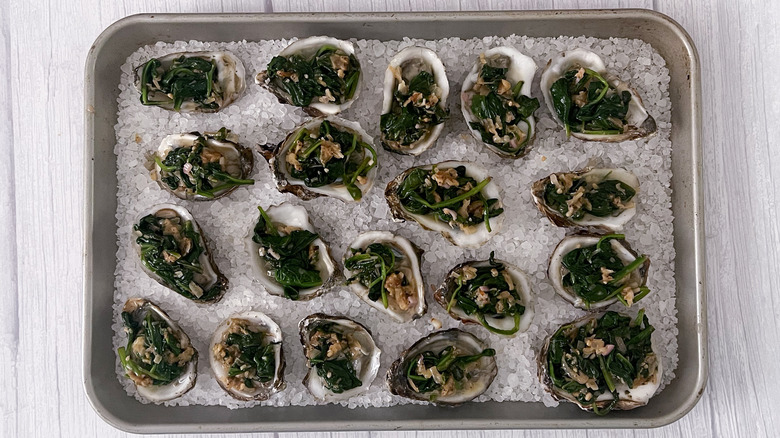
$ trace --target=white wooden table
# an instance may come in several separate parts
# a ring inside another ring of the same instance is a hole
[[[780,416],[774,413],[780,400],[780,345],[778,338],[780,267],[780,148],[777,122],[780,118],[780,2],[772,0],[644,0],[556,1],[385,0],[363,1],[335,0],[195,1],[95,0],[0,0],[0,229],[0,277],[5,285],[0,290],[0,437],[109,437],[126,435],[103,423],[89,406],[81,385],[82,280],[81,262],[83,187],[83,65],[90,45],[103,29],[123,16],[143,12],[248,12],[458,10],[639,7],[657,10],[671,16],[686,28],[698,46],[703,70],[703,136],[710,345],[710,380],[704,396],[691,413],[671,426],[649,431],[539,431],[404,433],[301,434],[307,437],[434,437],[599,436],[779,436]]]

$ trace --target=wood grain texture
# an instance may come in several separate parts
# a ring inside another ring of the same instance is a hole
[[[739,1],[657,0],[653,1],[603,0],[508,1],[494,0],[377,0],[365,1],[331,0],[223,1],[77,0],[71,1],[15,0],[0,2],[0,127],[0,269],[4,282],[0,320],[0,437],[117,437],[126,435],[103,423],[91,409],[81,387],[81,281],[83,117],[83,66],[88,47],[105,27],[124,16],[141,12],[261,12],[470,10],[641,7],[665,13],[684,25],[698,46],[703,72],[703,136],[710,349],[710,380],[703,398],[688,416],[667,427],[646,431],[509,431],[306,433],[305,438],[433,438],[634,436],[639,437],[776,436],[780,422],[774,408],[780,400],[780,346],[777,341],[780,297],[775,297],[780,278],[780,236],[779,207],[780,162],[776,121],[780,118],[780,90],[777,86],[780,4],[772,0]],[[254,434],[261,437],[291,437],[295,434]]]

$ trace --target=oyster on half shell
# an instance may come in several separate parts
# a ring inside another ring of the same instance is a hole
[[[187,298],[197,302],[217,302],[228,288],[228,280],[219,270],[214,262],[204,234],[190,212],[183,207],[171,204],[160,204],[139,214],[133,227],[132,244],[138,254],[142,269],[152,278],[162,285]]]
[[[308,213],[304,207],[285,203],[264,210],[259,206],[260,213],[258,220],[247,240],[247,244],[256,276],[269,294],[305,301],[320,295],[336,284],[341,277],[340,270],[331,256],[329,247],[320,237],[309,221]]]
[[[425,284],[420,270],[422,250],[405,238],[386,231],[369,231],[360,234],[350,246],[344,257],[344,274],[352,292],[371,306],[388,315],[399,322],[408,322],[422,316],[427,310],[425,299]]]
[[[369,330],[363,325],[345,317],[332,316],[319,313],[304,318],[299,325],[300,337],[307,363],[308,371],[303,381],[304,385],[315,398],[329,402],[346,400],[367,390],[375,378],[379,368],[381,351],[377,346]]]
[[[596,310],[610,305],[618,301],[629,307],[651,292],[646,286],[650,262],[647,256],[637,254],[625,240],[623,234],[598,235],[586,233],[578,233],[564,238],[556,247],[550,257],[548,269],[548,276],[557,294],[575,306],[587,310]]]
[[[639,192],[639,180],[634,174],[623,169],[595,168],[586,168],[578,171],[554,173],[535,182],[532,187],[532,194],[537,208],[554,224],[561,227],[578,227],[610,231],[620,231],[623,227],[636,213],[636,202]]]
[[[378,160],[372,137],[367,134],[358,123],[344,120],[334,116],[309,120],[297,127],[278,145],[260,145],[261,153],[268,162],[270,166],[279,191],[291,193],[304,200],[325,196],[335,197],[346,202],[359,201],[373,186],[378,167]]]
[[[480,324],[490,332],[506,336],[513,336],[528,329],[534,317],[534,303],[528,278],[520,269],[504,261],[493,258],[495,254],[491,252],[489,260],[477,261],[469,261],[458,265],[449,272],[444,282],[433,295],[436,301],[454,318],[467,323]]]
[[[200,201],[212,200],[231,194],[238,186],[253,184],[253,180],[249,178],[254,165],[254,158],[251,150],[238,144],[238,136],[223,127],[219,132],[173,134],[165,137],[156,151],[151,157],[151,177],[163,189],[181,199]]]
[[[654,118],[648,114],[639,95],[626,83],[621,81],[614,75],[607,72],[604,62],[596,53],[579,48],[573,50],[561,52],[550,60],[541,76],[540,86],[548,107],[553,116],[566,130],[567,134],[583,140],[607,142],[617,142],[644,137],[655,133],[657,128]]]
[[[167,110],[185,112],[200,112],[209,113],[219,111],[239,98],[246,88],[245,71],[242,61],[229,52],[190,52],[174,53],[152,59],[137,67],[135,85],[141,94],[141,103],[145,105],[157,106]]]
[[[654,329],[644,314],[644,310],[640,310],[639,314],[634,318],[614,312],[590,315],[563,325],[546,340],[538,355],[538,372],[541,383],[554,398],[574,403],[584,410],[592,411],[599,415],[604,415],[613,410],[628,410],[646,405],[656,392],[661,382],[663,368],[660,357],[656,352],[650,335]],[[586,374],[584,366],[591,371]]]
[[[285,363],[282,346],[282,331],[272,319],[263,313],[255,311],[248,311],[233,315],[220,324],[212,337],[210,345],[210,365],[220,386],[229,394],[238,400],[265,400],[275,393],[284,389],[284,375]]]
[[[197,365],[198,353],[192,346],[189,338],[179,325],[174,321],[160,308],[150,301],[140,298],[132,298],[125,303],[121,315],[128,338],[127,346],[117,350],[121,365],[127,376],[135,383],[138,394],[151,402],[160,403],[180,397],[194,387],[197,376]],[[154,339],[160,339],[159,343]]]
[[[534,113],[539,107],[539,100],[531,97],[531,88],[537,67],[533,60],[512,47],[502,46],[490,49],[482,54],[464,81],[461,93],[461,109],[465,120],[473,137],[501,157],[516,159],[527,154],[536,134]]]
[[[387,373],[386,382],[391,393],[411,399],[429,402],[437,405],[454,406],[470,401],[485,392],[497,374],[495,351],[472,334],[458,329],[450,329],[433,333],[419,340],[406,350],[401,355],[391,366]]]
[[[415,221],[425,229],[439,232],[453,244],[466,248],[478,248],[500,231],[504,217],[499,188],[483,167],[471,162],[447,161],[435,164],[413,167],[396,176],[387,186],[385,196],[394,219],[399,221],[408,220]]]
[[[269,62],[266,70],[260,72],[255,79],[256,83],[268,90],[278,98],[280,102],[300,107],[308,114],[315,117],[339,114],[351,106],[358,97],[362,82],[362,73],[360,64],[355,54],[354,45],[350,42],[324,36],[315,36],[298,40],[290,44]]]
[[[391,60],[385,72],[382,111],[380,122],[381,140],[383,147],[389,151],[401,154],[418,155],[432,146],[438,138],[449,115],[446,103],[449,92],[449,85],[444,65],[434,51],[423,47],[412,46],[399,51]]]

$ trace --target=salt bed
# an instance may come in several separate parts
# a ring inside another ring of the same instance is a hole
[[[671,166],[669,75],[663,58],[648,44],[640,40],[577,37],[539,38],[513,36],[463,40],[455,37],[432,41],[405,39],[401,41],[354,40],[364,77],[360,98],[341,117],[358,122],[378,139],[383,70],[394,53],[407,46],[422,45],[438,53],[446,67],[450,85],[449,108],[451,115],[437,144],[418,157],[398,156],[378,148],[380,167],[377,184],[361,203],[347,203],[327,197],[305,202],[276,190],[266,162],[255,150],[254,186],[241,187],[225,199],[199,203],[182,201],[157,187],[144,167],[145,155],[155,149],[166,134],[196,131],[215,131],[224,126],[239,134],[242,144],[250,146],[281,141],[289,130],[308,118],[300,109],[280,104],[271,94],[253,83],[252,76],[265,68],[270,59],[293,40],[218,43],[198,42],[158,43],[138,49],[121,68],[118,122],[115,127],[118,183],[117,232],[118,244],[114,299],[114,349],[126,343],[119,314],[126,299],[139,296],[155,301],[183,326],[200,354],[197,384],[190,392],[166,405],[223,405],[230,408],[319,404],[300,383],[307,370],[297,334],[297,321],[314,312],[346,315],[369,326],[382,350],[382,368],[369,391],[340,403],[351,408],[412,403],[388,392],[383,378],[389,366],[407,346],[434,330],[430,318],[441,320],[444,328],[461,327],[486,340],[497,352],[498,375],[490,388],[476,401],[526,401],[557,405],[538,382],[535,357],[545,338],[560,325],[585,314],[556,295],[546,277],[547,259],[567,230],[552,225],[532,204],[530,183],[553,172],[577,169],[589,165],[618,166],[632,170],[642,182],[637,214],[624,229],[628,242],[652,260],[648,284],[653,292],[641,302],[656,330],[653,336],[664,365],[663,385],[671,381],[678,361],[670,178]],[[582,46],[603,56],[608,68],[636,88],[659,127],[656,136],[613,144],[568,140],[543,103],[536,113],[539,129],[531,151],[523,160],[504,160],[481,146],[469,134],[460,113],[458,94],[464,77],[482,51],[500,45],[513,46],[532,57],[540,67],[531,94],[542,101],[538,83],[541,70],[554,53]],[[310,302],[295,302],[268,294],[253,276],[245,241],[258,216],[257,205],[267,207],[285,202],[306,206],[314,224],[339,261],[356,234],[370,229],[394,231],[425,249],[422,270],[428,286],[429,311],[423,318],[401,326],[357,298],[343,285]],[[506,218],[503,229],[479,250],[465,250],[452,245],[436,233],[425,231],[413,223],[393,223],[382,191],[390,179],[410,166],[456,159],[475,161],[488,169],[502,189]],[[185,205],[195,216],[211,241],[216,263],[231,282],[229,290],[219,304],[196,304],[161,286],[143,273],[131,245],[132,223],[141,212],[166,201]],[[529,330],[510,339],[489,333],[480,326],[464,326],[450,317],[433,299],[429,288],[440,283],[451,266],[469,259],[486,259],[491,251],[528,273],[536,297],[535,318]],[[152,58],[174,52],[228,50],[243,60],[248,76],[247,92],[235,103],[216,114],[183,114],[142,106],[133,85],[133,68]],[[237,312],[253,309],[265,312],[279,323],[285,335],[286,389],[262,403],[232,400],[218,385],[208,364],[208,341],[219,322]],[[116,373],[126,392],[144,402],[121,370],[117,359]]]

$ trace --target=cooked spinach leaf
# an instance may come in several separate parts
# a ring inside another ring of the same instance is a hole
[[[556,176],[557,185],[551,181],[546,184],[544,194],[545,204],[557,211],[562,215],[576,221],[580,220],[587,214],[598,217],[614,216],[625,210],[637,192],[632,187],[621,181],[613,179],[609,179],[609,175],[601,179],[595,180],[584,177],[576,177],[571,179],[571,186],[567,188],[568,183],[561,182],[565,175],[560,174]],[[578,199],[577,203],[573,201],[576,195]]]
[[[267,67],[268,78],[278,87],[285,91],[290,97],[290,103],[295,106],[304,107],[316,102],[340,105],[353,98],[357,86],[360,74],[360,66],[355,56],[346,54],[334,46],[324,45],[311,57],[305,57],[298,55],[292,55],[288,57],[278,56],[272,58]]]
[[[173,104],[173,109],[179,111],[183,102],[188,101],[194,102],[204,109],[217,109],[222,98],[222,94],[216,79],[218,77],[217,64],[213,61],[194,56],[190,57],[183,55],[173,61],[169,67],[164,68],[158,59],[151,59],[143,67],[140,78],[141,102],[145,105],[166,105]]]
[[[617,297],[624,305],[629,305],[624,296],[625,288],[632,288],[637,286],[627,285],[624,280],[634,271],[642,266],[647,259],[644,255],[637,258],[626,266],[615,251],[610,241],[614,239],[625,239],[623,234],[609,234],[601,237],[597,243],[593,245],[577,248],[564,255],[562,262],[563,267],[568,271],[563,276],[562,281],[564,286],[571,289],[576,295],[583,299],[586,306]],[[633,297],[628,301],[637,302],[649,293],[649,289],[643,285],[638,287],[638,292],[632,291]]]
[[[478,354],[466,355],[453,346],[448,346],[437,353],[429,350],[417,355],[408,362],[406,370],[407,381],[417,393],[424,394],[436,391],[440,393],[429,396],[433,400],[449,391],[462,386],[463,382],[474,378],[477,374],[473,373],[469,365],[478,361],[483,357],[495,356],[495,350],[491,348],[485,349]],[[443,383],[438,383],[433,376],[427,377],[423,373],[429,373],[434,366],[441,375]]]
[[[452,168],[439,168],[435,166],[429,170],[416,168],[409,173],[396,190],[403,207],[413,214],[431,215],[440,221],[462,229],[483,223],[490,232],[489,218],[497,216],[504,213],[497,198],[487,199],[482,192],[485,186],[490,182],[490,178],[478,181],[467,175],[465,166],[459,166]]]
[[[357,358],[352,356],[350,341],[347,336],[335,329],[333,324],[321,324],[314,330],[310,340],[316,343],[307,347],[307,355],[310,365],[316,368],[317,374],[321,378],[327,389],[337,394],[356,388],[362,385],[352,362]],[[329,355],[329,351],[337,352]]]
[[[196,280],[196,275],[204,272],[199,258],[205,249],[202,245],[201,235],[195,231],[192,221],[184,220],[180,217],[166,218],[151,214],[142,218],[132,229],[139,234],[135,240],[140,247],[140,255],[142,263],[152,272],[161,278],[165,285],[186,298],[204,301],[208,301],[220,295],[226,285],[218,281],[207,290],[203,290]]]
[[[276,361],[274,348],[276,344],[265,340],[266,336],[263,332],[253,331],[247,323],[242,323],[243,330],[235,331],[228,334],[223,343],[225,347],[235,347],[235,349],[225,348],[226,356],[219,359],[231,362],[228,371],[228,376],[232,378],[239,378],[247,388],[255,388],[259,385],[272,381],[275,376]]]
[[[573,324],[568,324],[559,328],[550,340],[546,360],[548,373],[554,386],[573,395],[581,405],[592,408],[597,415],[605,415],[613,409],[620,395],[616,390],[616,385],[621,382],[629,388],[633,388],[647,382],[655,368],[658,359],[652,351],[651,336],[654,329],[644,314],[642,309],[635,319],[610,311],[579,327]],[[613,399],[608,405],[599,408],[596,403],[598,397],[607,392],[612,393]]]
[[[374,301],[381,300],[384,307],[388,309],[388,292],[385,286],[388,275],[397,273],[396,268],[398,259],[404,257],[390,245],[382,243],[373,243],[363,248],[351,248],[352,256],[345,260],[345,268],[355,274],[347,280],[348,284],[354,281],[358,281],[369,290],[368,298]]]
[[[349,192],[352,198],[358,201],[362,198],[362,190],[358,187],[357,183],[363,184],[370,170],[377,165],[377,153],[371,145],[363,141],[358,134],[344,129],[340,129],[327,120],[323,120],[318,128],[313,129],[301,128],[295,137],[285,157],[287,168],[291,176],[302,181],[309,187],[320,187],[328,185],[344,185]]]
[[[135,383],[142,386],[161,385],[166,385],[178,379],[184,372],[188,363],[194,355],[194,349],[189,346],[184,348],[178,338],[165,321],[155,316],[152,311],[147,311],[142,321],[136,322],[130,312],[123,312],[122,317],[128,337],[127,347],[120,347],[117,351],[122,367]]]
[[[212,134],[207,133],[199,136],[192,145],[180,146],[168,151],[164,157],[155,154],[153,158],[160,170],[159,178],[173,191],[180,191],[195,194],[209,198],[213,198],[219,193],[239,185],[249,185],[254,184],[254,180],[240,178],[241,175],[231,175],[227,170],[228,163],[223,159],[223,154],[208,144],[208,140],[212,138],[223,142],[230,131],[223,127],[219,132]],[[240,162],[233,164],[240,166]]]
[[[307,289],[321,285],[322,281],[317,264],[319,256],[318,247],[312,243],[320,236],[307,230],[293,230],[286,234],[281,234],[263,209],[259,205],[260,216],[254,228],[253,241],[261,246],[264,259],[268,264],[276,282],[284,288],[284,296],[293,300],[298,300],[301,289]]]
[[[519,155],[524,152],[529,140],[534,135],[530,121],[539,104],[538,99],[525,96],[520,91],[524,82],[518,82],[514,84],[507,80],[507,69],[483,64],[477,81],[472,89],[471,102],[469,108],[477,121],[469,122],[470,127],[480,133],[483,142],[494,146],[504,152],[514,155]]]
[[[573,68],[568,71],[551,86],[550,91],[556,113],[566,128],[567,136],[573,131],[584,134],[613,135],[623,133],[627,123],[626,117],[632,96],[630,92],[626,91],[619,92],[599,73],[586,68]]]
[[[514,283],[510,284],[506,279],[510,274],[502,263],[494,261],[494,252],[491,252],[487,266],[465,265],[457,271],[458,277],[447,282],[453,281],[456,286],[449,297],[446,309],[449,313],[454,305],[461,308],[466,315],[475,315],[483,326],[491,332],[504,335],[512,335],[519,330],[521,319],[525,311],[522,299]],[[485,317],[500,318],[514,318],[514,328],[506,330],[491,326]]]
[[[435,84],[435,77],[427,71],[421,71],[413,78],[399,90],[397,85],[393,98],[393,103],[390,111],[382,115],[380,119],[380,129],[382,133],[382,142],[395,149],[408,147],[422,138],[435,126],[441,124],[449,117],[448,110],[442,106],[437,95],[438,89]]]

